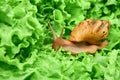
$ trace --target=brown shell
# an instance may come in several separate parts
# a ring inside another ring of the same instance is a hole
[[[110,22],[105,20],[98,20],[88,19],[84,21],[79,23],[72,31],[70,36],[69,40],[73,42],[86,42],[90,44],[101,44],[101,42],[103,42],[106,38],[107,37],[109,32]]]

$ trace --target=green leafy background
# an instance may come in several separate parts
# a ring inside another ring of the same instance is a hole
[[[0,0],[0,80],[119,80],[120,78],[120,0]],[[82,53],[81,53],[75,56],[70,55],[70,52],[65,52],[60,49],[59,51],[55,52],[51,47],[51,46],[53,42],[53,38],[50,30],[48,26],[48,21],[50,21],[58,37],[63,26],[65,26],[65,29],[63,37],[67,39],[68,39],[69,36],[71,31],[74,27],[76,25],[80,22],[88,18],[95,19],[100,19],[109,20],[111,23],[110,29],[110,33],[108,37],[109,45],[105,48],[101,50],[96,52],[97,53],[93,55]]]

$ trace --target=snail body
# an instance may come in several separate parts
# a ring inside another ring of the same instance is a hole
[[[54,40],[52,47],[56,52],[60,47],[62,47],[62,49],[66,51],[70,51],[72,55],[73,54],[77,54],[81,52],[91,53],[95,53],[97,51],[95,50],[101,49],[107,46],[108,43],[107,40],[105,40],[108,34],[110,23],[108,21],[98,20],[95,21],[90,19],[88,19],[80,23],[75,27],[71,33],[69,40],[63,39],[62,37],[64,28],[62,29],[60,37],[57,37],[51,25],[50,26],[50,22],[49,25],[50,29],[52,32]],[[106,28],[101,28],[102,25],[106,26],[104,27]],[[98,30],[99,29],[101,30]],[[101,34],[102,33],[104,34]]]
[[[84,45],[81,43],[83,45],[77,45],[74,43],[68,40],[63,39],[61,38],[56,38],[58,39],[54,40],[54,42],[52,46],[52,47],[56,52],[61,46],[63,50],[64,48],[65,51],[69,51],[73,54],[76,54],[80,52],[93,53],[98,49],[98,46],[94,45]]]

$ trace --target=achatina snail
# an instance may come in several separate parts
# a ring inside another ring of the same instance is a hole
[[[54,41],[52,47],[56,52],[60,47],[63,47],[61,48],[67,51],[70,51],[72,55],[73,54],[77,54],[81,52],[91,53],[95,53],[97,51],[95,50],[101,49],[107,46],[108,42],[107,43],[106,37],[107,37],[109,32],[110,22],[106,20],[100,20],[88,19],[84,21],[79,23],[72,31],[70,36],[69,39],[70,40],[66,40],[62,38],[64,27],[61,32],[60,37],[57,37],[51,25],[49,24],[51,23],[48,23],[53,35]]]

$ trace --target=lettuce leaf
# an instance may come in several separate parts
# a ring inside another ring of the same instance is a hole
[[[107,1],[99,0],[1,0],[0,3],[0,72],[1,70],[0,76],[0,80],[56,80],[110,80],[119,80],[120,76],[120,40],[120,22],[119,24],[120,18],[120,8],[119,10],[120,1],[114,0],[105,0]],[[63,36],[64,38],[68,38],[71,31],[74,27],[76,25],[81,21],[88,18],[109,20],[111,23],[110,29],[110,33],[107,39],[108,39],[109,45],[105,48],[99,51],[98,51],[93,55],[82,53],[79,54],[75,56],[70,55],[70,52],[66,52],[61,49],[58,50],[60,51],[55,52],[51,47],[53,40],[53,38],[51,32],[48,27],[48,20],[51,23],[57,35],[59,36],[62,28],[63,26],[65,27],[65,31]]]

